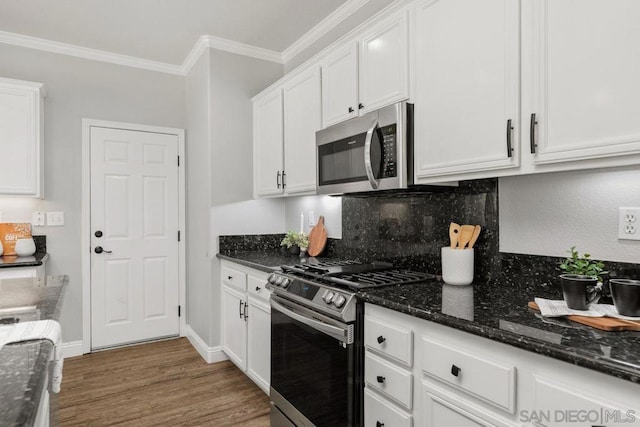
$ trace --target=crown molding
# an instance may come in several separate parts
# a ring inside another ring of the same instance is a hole
[[[283,58],[281,53],[275,51],[254,46],[218,37],[207,35],[201,35],[194,46],[183,62],[182,69],[183,76],[187,74],[195,64],[206,49],[211,48],[236,54],[255,58],[280,64],[284,64]]]
[[[183,75],[182,66],[139,58],[131,56],[69,44],[8,32],[0,31],[0,43],[2,43],[34,49],[86,59],[116,64],[153,71],[177,75]]]
[[[346,2],[306,33],[299,39],[282,52],[283,63],[287,63],[314,43],[370,1],[371,0],[347,0]]]

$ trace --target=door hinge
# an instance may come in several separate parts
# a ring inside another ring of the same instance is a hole
[[[178,154],[177,159],[177,165],[179,168],[180,164],[180,157]]]
[[[181,241],[181,231],[179,230],[177,234],[178,240],[179,241]]]
[[[181,317],[181,307],[179,304],[178,309],[178,317]]]

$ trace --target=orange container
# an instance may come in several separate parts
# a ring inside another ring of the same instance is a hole
[[[31,230],[31,223],[0,223],[0,240],[3,246],[5,256],[16,256],[15,247],[16,241],[19,239],[32,237]]]

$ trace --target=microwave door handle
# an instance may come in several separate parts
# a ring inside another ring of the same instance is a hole
[[[346,343],[348,336],[348,331],[342,328],[330,325],[307,317],[299,314],[285,307],[272,299],[270,300],[271,306],[291,318],[341,341]]]
[[[375,177],[373,172],[371,160],[371,146],[373,135],[378,124],[377,120],[374,120],[372,125],[367,132],[364,149],[364,156],[365,168],[367,175],[369,181],[373,189],[378,189],[378,181]]]

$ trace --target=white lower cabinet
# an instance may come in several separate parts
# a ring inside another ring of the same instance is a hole
[[[640,385],[481,337],[371,304],[365,304],[365,425],[380,427],[402,426],[449,427],[494,426],[498,427],[533,426],[590,426],[595,425],[640,427]],[[407,343],[411,343],[415,335],[415,344],[407,348]],[[394,347],[386,346],[392,342],[396,343]],[[408,379],[411,389],[407,390]]]
[[[265,393],[269,394],[270,378],[270,307],[269,303],[270,293],[264,286],[267,281],[268,273],[263,272],[226,261],[222,261],[221,266],[222,300],[222,349],[232,362],[250,377]]]

